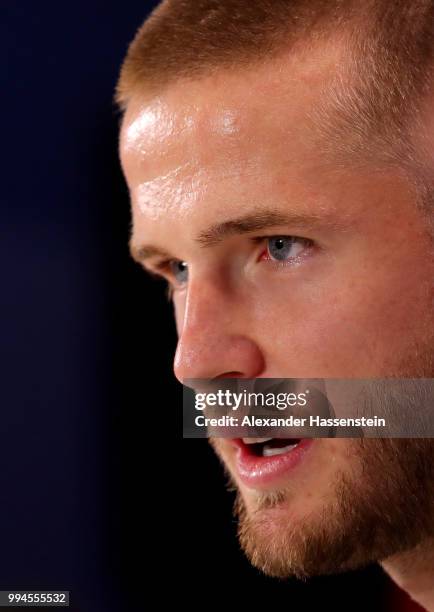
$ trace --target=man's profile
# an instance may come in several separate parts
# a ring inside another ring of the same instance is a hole
[[[126,56],[116,94],[123,112],[120,152],[132,202],[131,254],[148,270],[167,279],[171,290],[179,339],[174,366],[178,380],[222,377],[263,378],[434,378],[434,0],[293,0],[164,0],[140,29]],[[331,574],[379,561],[394,580],[428,610],[434,610],[434,442],[430,439],[304,439],[282,444],[275,440],[261,441],[215,439],[211,441],[236,487],[240,542],[253,564],[273,576]]]

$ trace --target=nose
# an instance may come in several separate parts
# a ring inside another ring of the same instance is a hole
[[[248,378],[258,378],[264,369],[264,357],[258,345],[246,329],[247,313],[244,313],[242,303],[237,304],[233,296],[210,284],[198,283],[193,286],[192,282],[189,288],[182,319],[178,324],[179,339],[174,361],[174,372],[181,384],[187,379],[207,379],[231,377]]]

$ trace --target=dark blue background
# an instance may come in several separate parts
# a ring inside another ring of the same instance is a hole
[[[203,440],[184,441],[184,463],[170,438],[181,404],[181,394],[170,371],[175,338],[169,305],[162,292],[129,260],[127,247],[129,226],[128,198],[117,158],[118,115],[111,98],[126,46],[153,3],[134,0],[118,1],[33,2],[12,0],[0,3],[1,85],[1,145],[2,167],[0,237],[1,278],[0,347],[0,589],[70,589],[74,609],[84,612],[141,611],[150,607],[149,595],[151,588],[164,606],[169,595],[188,605],[201,597],[231,607],[237,592],[245,605],[264,599],[266,605],[300,606],[306,610],[317,609],[318,602],[333,610],[384,609],[385,578],[377,570],[303,583],[270,581],[251,568],[237,549],[231,506],[220,467]],[[149,418],[158,412],[161,418],[158,433]],[[164,581],[155,591],[156,579]]]
[[[128,515],[134,491],[146,490],[142,483],[128,482],[129,461],[139,458],[125,453],[129,429],[146,404],[143,397],[132,403],[135,384],[130,379],[142,374],[145,385],[150,361],[144,332],[135,336],[126,316],[135,308],[146,308],[145,294],[130,295],[131,280],[137,272],[127,257],[128,219],[127,198],[117,161],[117,126],[119,118],[112,100],[120,64],[129,42],[153,3],[134,0],[118,1],[33,2],[20,0],[0,3],[1,77],[1,144],[2,166],[0,237],[1,282],[0,501],[0,588],[68,588],[79,611],[133,610],[133,604],[127,604],[128,594],[137,603],[127,568],[134,548],[128,549]],[[132,353],[136,344],[142,344],[140,368],[124,365],[129,355],[134,363],[140,355]]]

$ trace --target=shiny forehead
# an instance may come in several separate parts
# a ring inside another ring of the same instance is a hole
[[[227,70],[215,73],[199,80],[178,81],[162,92],[149,98],[137,98],[128,106],[123,123],[121,137],[121,154],[123,162],[132,152],[136,163],[150,162],[148,155],[156,156],[156,148],[160,151],[159,163],[169,144],[173,153],[183,151],[192,163],[197,162],[202,145],[207,144],[207,162],[210,157],[210,138],[218,150],[220,143],[230,146],[232,153],[242,154],[244,145],[271,143],[274,135],[279,139],[286,137],[297,138],[297,131],[305,141],[312,137],[315,120],[315,112],[325,95],[327,88],[332,86],[337,63],[342,65],[344,52],[343,47],[330,44],[327,49],[303,51],[297,54],[285,55],[265,64],[235,72]]]

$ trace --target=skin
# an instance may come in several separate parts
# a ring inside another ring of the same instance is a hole
[[[149,270],[165,277],[171,285],[179,340],[173,367],[180,382],[190,378],[239,377],[362,378],[404,375],[433,376],[430,348],[433,344],[433,255],[427,220],[415,204],[415,192],[404,173],[395,168],[348,160],[348,165],[334,165],[311,118],[319,99],[326,101],[327,87],[335,72],[339,50],[331,49],[280,58],[254,70],[225,71],[190,83],[178,81],[156,96],[135,95],[128,106],[121,130],[121,161],[131,194],[133,225],[131,244],[133,256]],[[315,440],[309,454],[288,480],[277,485],[290,493],[265,519],[273,522],[272,537],[279,538],[279,525],[290,520],[295,524],[317,520],[325,503],[332,504],[337,473],[354,480],[358,471],[351,453],[351,440]],[[405,563],[403,554],[384,562],[388,572],[427,608],[434,611],[434,595],[419,577],[434,572],[434,557],[426,554],[411,552],[420,563]],[[266,210],[293,218],[275,225],[243,234],[233,233],[205,246],[205,234],[216,225]],[[274,491],[247,489],[238,477],[235,465],[235,450],[227,440],[216,440],[215,447],[238,488],[248,514],[256,512],[258,495]],[[270,260],[265,237],[294,236],[304,239],[297,243],[297,255],[283,265]],[[170,266],[170,260],[188,262],[188,282],[178,282]],[[429,356],[419,360],[414,354]]]
[[[434,601],[434,586],[433,579],[434,557],[434,541],[425,542],[417,548],[406,553],[394,556],[384,561],[383,566],[392,578],[401,588],[411,594],[414,599],[427,610],[432,610]]]

